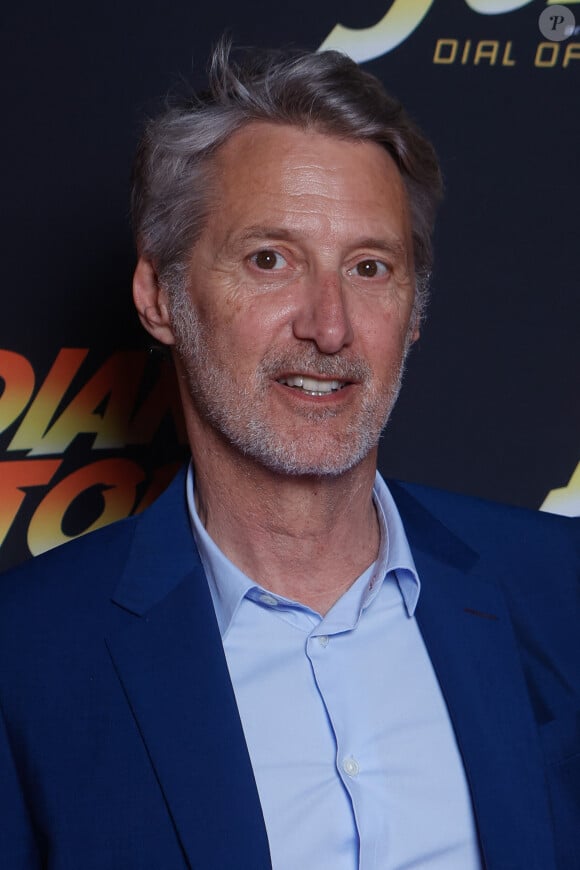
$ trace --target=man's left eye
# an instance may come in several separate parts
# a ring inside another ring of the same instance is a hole
[[[251,257],[251,261],[261,270],[269,270],[273,271],[281,269],[286,265],[286,260],[276,251],[270,249],[266,249],[256,253]]]
[[[368,278],[372,278],[384,276],[388,274],[388,268],[385,263],[374,259],[366,259],[357,263],[353,268],[349,270],[350,275],[355,274],[360,277]]]

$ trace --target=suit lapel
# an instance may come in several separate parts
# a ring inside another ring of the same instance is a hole
[[[497,566],[482,565],[477,555],[416,501],[404,488],[390,486],[402,516],[422,584],[417,619],[445,698],[453,724],[469,781],[484,859],[488,868],[524,867],[528,870],[548,870],[555,867],[551,823],[540,747],[510,616],[497,579]]]
[[[127,617],[130,624],[107,639],[108,648],[150,758],[184,852],[191,867],[270,868],[269,852],[260,804],[206,580],[192,538],[185,503],[185,487],[182,474],[158,502],[140,518],[126,568],[114,602],[139,618]]]

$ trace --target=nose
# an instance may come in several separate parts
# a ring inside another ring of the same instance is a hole
[[[340,273],[328,272],[323,275],[313,275],[305,287],[300,307],[295,316],[293,326],[294,334],[298,339],[314,341],[321,353],[332,354],[337,353],[353,341],[354,334],[346,303]]]

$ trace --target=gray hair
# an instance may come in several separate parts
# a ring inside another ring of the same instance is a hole
[[[172,293],[182,288],[192,249],[202,232],[211,200],[213,155],[230,136],[246,124],[255,121],[293,125],[352,140],[377,142],[384,147],[395,161],[406,187],[410,207],[416,280],[415,315],[420,319],[425,309],[432,259],[431,238],[437,205],[442,193],[441,175],[434,149],[396,100],[386,92],[381,82],[346,56],[336,51],[319,52],[246,50],[240,62],[233,59],[229,40],[221,39],[210,57],[208,91],[180,99],[147,125],[138,149],[133,173],[132,214],[138,252],[154,264],[160,281]]]

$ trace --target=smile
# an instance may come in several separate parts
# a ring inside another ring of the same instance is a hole
[[[278,379],[278,383],[297,389],[299,389],[312,396],[324,396],[338,391],[347,386],[346,382],[335,380],[330,381],[326,380],[321,380],[311,377],[298,375]]]

